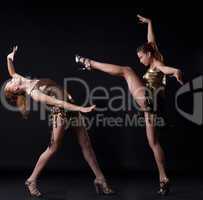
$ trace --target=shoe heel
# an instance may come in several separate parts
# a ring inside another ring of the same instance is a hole
[[[106,181],[96,181],[95,179],[94,183],[96,191],[97,194],[100,195],[114,195],[115,193],[115,191],[111,189],[112,188],[107,185]]]
[[[29,188],[29,187],[32,183],[33,182],[26,181],[24,185],[25,185],[26,192],[27,192],[30,198],[34,197],[38,198],[43,196],[37,189],[35,184],[35,190],[37,190],[37,193],[36,194],[32,194]]]
[[[163,185],[161,186],[160,187],[157,193],[162,196],[167,196],[169,194],[170,190],[170,182],[162,183],[164,182],[160,183]]]
[[[81,71],[88,70],[90,71],[91,69],[90,63],[90,59],[88,58],[83,57],[78,55],[75,55],[75,62],[80,65],[80,69]]]
[[[97,194],[100,195],[101,193],[101,189],[99,184],[98,183],[94,183],[95,189]]]
[[[29,198],[33,197],[32,196],[29,190],[28,185],[26,182],[24,183],[26,196]]]

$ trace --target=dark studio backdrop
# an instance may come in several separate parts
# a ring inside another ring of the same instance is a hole
[[[166,65],[179,67],[183,71],[185,83],[202,74],[203,56],[202,32],[200,23],[199,12],[191,15],[184,9],[178,12],[164,11],[149,11],[151,9],[123,7],[110,9],[86,8],[75,7],[71,8],[64,4],[31,4],[16,4],[2,5],[0,16],[0,71],[1,85],[8,77],[6,62],[6,55],[16,43],[19,47],[15,63],[17,72],[33,77],[42,78],[51,78],[63,85],[63,77],[78,77],[84,79],[92,89],[96,86],[103,86],[107,88],[114,86],[122,86],[127,92],[127,85],[122,79],[110,76],[101,72],[82,72],[78,70],[78,66],[74,63],[74,55],[78,53],[99,61],[131,66],[141,77],[146,69],[140,64],[136,55],[136,48],[146,41],[147,31],[146,25],[137,24],[136,14],[139,13],[152,18],[155,32],[159,47],[165,58]],[[39,155],[46,147],[49,141],[50,132],[46,121],[39,121],[39,113],[35,112],[31,114],[28,120],[23,120],[18,113],[13,113],[7,110],[1,104],[0,109],[1,128],[0,133],[0,171],[28,170],[32,169]],[[89,134],[101,167],[107,171],[125,171],[134,170],[140,171],[144,170],[151,171],[156,169],[151,150],[148,146],[144,128],[130,127],[113,128],[109,127],[96,127],[94,124]],[[166,106],[168,125],[159,135],[161,143],[166,153],[168,169],[174,171],[196,172],[203,167],[201,163],[202,141],[202,127],[194,124],[185,119],[175,110],[173,101],[175,92],[181,87],[173,78],[168,78]],[[58,153],[48,164],[46,170],[62,170],[71,171],[88,170],[75,137],[70,131],[66,131],[62,147]],[[76,84],[70,84],[69,89],[77,104],[81,103],[85,97],[85,91]],[[182,109],[192,112],[192,92],[182,97],[180,104]],[[102,113],[107,116],[113,116],[124,117],[127,112],[112,112],[110,110]],[[99,108],[108,105],[108,100],[94,102]],[[91,117],[99,113],[95,112],[87,115]],[[112,92],[111,97],[118,95]],[[104,94],[98,92],[98,96]]]

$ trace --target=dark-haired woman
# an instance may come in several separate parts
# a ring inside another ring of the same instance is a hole
[[[96,189],[99,194],[112,194],[113,190],[109,187],[101,170],[99,166],[87,132],[84,126],[82,116],[80,112],[91,112],[96,106],[84,107],[75,105],[71,95],[60,87],[53,81],[49,79],[29,79],[22,76],[16,73],[13,63],[14,57],[18,47],[14,47],[12,52],[7,56],[8,71],[12,79],[7,82],[4,88],[5,96],[9,100],[18,107],[21,114],[27,117],[27,98],[31,97],[34,100],[38,102],[43,103],[50,107],[50,114],[52,121],[52,132],[50,142],[48,146],[44,152],[40,156],[32,173],[25,183],[29,192],[33,196],[39,197],[42,195],[37,186],[37,181],[40,174],[50,159],[56,152],[59,148],[61,144],[67,124],[70,123],[72,117],[76,118],[78,123],[74,128],[85,159],[89,165],[96,177],[94,182]]]
[[[84,68],[89,70],[94,69],[99,70],[114,76],[119,76],[125,79],[128,85],[129,90],[141,109],[144,113],[146,125],[146,132],[149,145],[153,152],[158,169],[159,173],[160,187],[158,194],[162,195],[166,195],[169,190],[169,179],[166,173],[164,164],[165,158],[164,153],[158,139],[155,127],[155,121],[156,116],[159,112],[158,97],[162,97],[165,81],[165,75],[174,76],[178,82],[183,83],[182,79],[182,75],[181,71],[175,68],[167,66],[163,63],[163,58],[158,49],[156,44],[151,21],[148,19],[138,15],[140,22],[148,24],[148,42],[137,49],[137,54],[139,59],[141,63],[148,67],[147,73],[143,76],[144,82],[140,79],[134,71],[128,66],[122,66],[111,64],[103,63],[76,55],[76,62],[82,64]]]

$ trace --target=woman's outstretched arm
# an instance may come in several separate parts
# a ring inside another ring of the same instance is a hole
[[[161,66],[162,65],[155,67],[164,73],[164,74],[174,76],[178,82],[182,85],[183,85],[183,79],[181,70],[178,69],[173,67],[165,66]]]
[[[47,95],[46,95],[40,91],[38,90],[34,90],[31,92],[31,96],[33,99],[34,100],[38,102],[44,103],[50,105],[59,107],[72,111],[78,111],[86,113],[89,112],[93,111],[95,109],[95,105],[87,107],[78,106],[74,104],[54,98]]]
[[[154,43],[152,44],[156,45],[156,42],[154,33],[152,24],[151,19],[143,17],[144,16],[138,15],[137,16],[138,18],[141,23],[146,23],[148,26],[148,30],[147,37],[148,43]]]
[[[158,48],[154,32],[152,24],[151,19],[143,17],[144,16],[138,15],[137,14],[138,20],[139,18],[140,23],[146,23],[148,26],[147,40],[152,46],[156,51],[157,57],[159,60],[163,61],[163,57],[161,53]]]
[[[16,74],[15,68],[13,64],[14,57],[18,47],[16,45],[14,48],[13,46],[13,50],[9,55],[8,53],[7,59],[7,63],[8,71],[10,76],[13,77],[14,74]]]

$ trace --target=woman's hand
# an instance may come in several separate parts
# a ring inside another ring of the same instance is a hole
[[[14,57],[17,51],[18,47],[16,45],[15,47],[14,45],[13,50],[10,54],[8,54],[7,58],[12,60],[13,62],[14,58]]]
[[[179,70],[177,69],[173,75],[181,85],[185,84],[183,82],[183,78],[181,70]]]
[[[95,110],[96,106],[97,105],[92,105],[94,106],[85,107],[81,107],[80,111],[84,113],[87,113],[92,111]]]
[[[138,14],[137,16],[139,20],[140,23],[147,23],[147,24],[151,23],[151,20],[148,18],[146,18]]]

